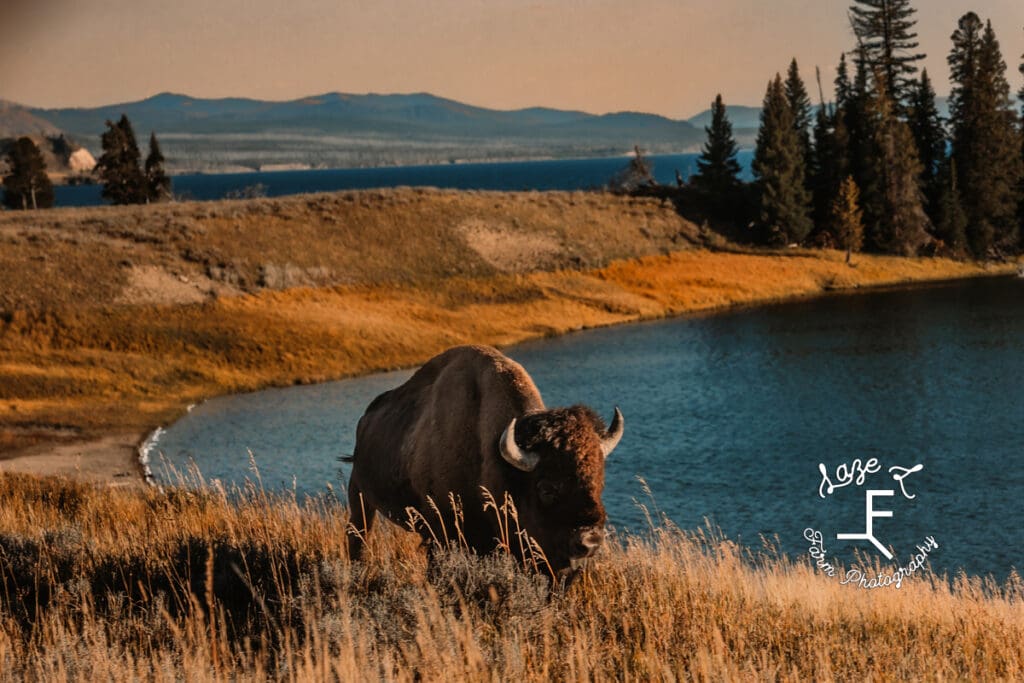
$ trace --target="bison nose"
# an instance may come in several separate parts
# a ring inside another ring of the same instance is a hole
[[[570,551],[571,558],[584,558],[589,557],[594,554],[603,541],[604,537],[604,530],[598,527],[584,527],[575,530],[572,541]]]

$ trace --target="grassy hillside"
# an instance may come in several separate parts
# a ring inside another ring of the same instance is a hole
[[[347,511],[330,499],[301,504],[251,488],[233,503],[218,489],[129,492],[0,474],[0,681],[268,680],[464,680],[468,681],[631,680],[1020,680],[1024,675],[1024,594],[1016,574],[1005,587],[967,578],[912,577],[900,589],[860,590],[818,573],[809,562],[788,560],[769,553],[754,559],[711,530],[683,531],[655,518],[648,536],[615,536],[570,589],[549,594],[544,578],[516,570],[506,556],[479,558],[456,551],[441,555],[431,571],[414,535],[387,524],[371,537],[365,563],[349,563],[344,545]]]
[[[25,107],[12,102],[0,99],[0,138],[14,138],[25,135],[57,136],[61,134],[60,129],[49,121],[35,114]]]
[[[329,379],[419,363],[450,345],[470,342],[502,345],[569,330],[854,287],[976,275],[991,272],[982,266],[941,260],[861,256],[849,267],[838,253],[793,251],[744,254],[698,248],[717,241],[656,200],[564,193],[466,193],[423,190],[393,190],[317,195],[282,199],[0,214],[0,458],[35,446],[93,438],[116,431],[139,433],[174,419],[189,404],[217,394]]]

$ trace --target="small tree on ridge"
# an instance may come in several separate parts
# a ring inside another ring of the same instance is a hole
[[[707,139],[697,162],[698,170],[691,182],[697,188],[705,192],[716,200],[724,199],[734,193],[739,186],[738,176],[741,169],[736,157],[738,149],[721,95],[719,93],[712,105],[712,121],[710,126],[705,128]]]
[[[102,197],[117,205],[140,203],[145,203],[148,195],[146,179],[140,165],[140,153],[131,124],[126,115],[122,115],[119,121],[115,123],[108,120],[106,124],[108,129],[103,134],[101,138],[103,153],[97,163],[97,171],[103,184]]]
[[[146,194],[146,202],[157,202],[169,200],[171,196],[171,181],[164,169],[163,165],[165,160],[154,132],[151,136],[149,146],[150,151],[145,162]]]
[[[11,166],[10,173],[3,179],[4,197],[4,205],[11,209],[22,210],[44,208],[51,208],[54,204],[54,190],[51,182],[46,174],[45,162],[39,149],[29,137],[21,137],[15,143],[10,153]]]

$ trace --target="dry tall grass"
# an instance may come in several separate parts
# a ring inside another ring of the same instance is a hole
[[[809,563],[768,556],[752,561],[737,546],[709,531],[691,533],[657,521],[648,536],[615,536],[585,575],[566,591],[549,594],[544,578],[517,570],[507,558],[444,554],[430,571],[414,536],[391,526],[372,536],[366,563],[352,566],[344,553],[347,511],[332,499],[299,504],[290,496],[269,496],[253,486],[234,502],[216,487],[162,493],[103,490],[69,482],[7,475],[0,477],[0,681],[277,680],[789,680],[1024,679],[1024,591],[1016,576],[1005,586],[965,579],[914,578],[897,590],[860,591],[817,573]]]

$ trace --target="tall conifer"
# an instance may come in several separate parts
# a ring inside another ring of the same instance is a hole
[[[871,160],[869,173],[875,180],[876,196],[871,198],[878,211],[867,226],[869,241],[874,249],[887,253],[914,255],[928,240],[927,230],[931,227],[923,207],[923,197],[919,184],[921,169],[910,128],[897,115],[895,104],[889,96],[884,74],[877,73],[874,97],[869,101],[867,112],[875,155]]]
[[[168,200],[171,196],[171,181],[165,172],[163,164],[165,160],[154,131],[152,131],[149,146],[149,153],[146,159],[144,168],[146,181],[146,202],[159,202]]]
[[[850,174],[848,155],[849,142],[844,119],[843,106],[837,105],[834,109],[825,103],[819,75],[818,80],[820,102],[815,117],[812,152],[810,189],[813,199],[815,227],[819,231],[826,231],[830,222],[832,203],[839,190],[840,182]],[[841,57],[836,82],[836,101],[846,103],[849,98],[849,83],[846,74],[845,57]]]
[[[774,80],[769,82],[763,104],[755,154],[752,166],[760,196],[759,222],[767,240],[777,245],[803,241],[812,229],[809,212],[810,198],[804,183],[805,175],[800,143],[794,124],[794,117],[789,105],[781,77],[777,74]]]
[[[102,196],[115,204],[145,203],[147,196],[146,181],[140,164],[141,156],[131,124],[126,115],[122,115],[121,119],[115,123],[108,120],[106,124],[108,129],[102,134],[101,141],[103,153],[97,163],[97,170],[103,183]]]
[[[839,169],[846,154],[837,154],[837,149],[835,127],[836,117],[830,113],[829,108],[822,104],[818,109],[815,117],[812,172],[810,187],[813,203],[813,219],[817,229],[823,229],[829,221],[832,202],[838,188],[840,173],[848,173],[847,169]]]
[[[697,162],[698,171],[691,181],[695,187],[707,193],[716,201],[727,200],[739,186],[738,176],[741,169],[736,157],[738,149],[721,95],[719,93],[712,105],[712,118],[711,125],[705,128],[707,139]]]
[[[1005,76],[1006,68],[991,23],[983,24],[974,12],[962,16],[952,37],[953,48],[948,58],[953,82],[950,101],[953,152],[964,209],[968,219],[967,234],[969,246],[976,256],[985,256],[992,249],[1015,245],[1019,233],[1018,216],[1021,178],[1024,171],[1016,112],[1010,100],[1010,88]]]
[[[810,186],[810,172],[812,163],[811,126],[812,106],[805,85],[800,75],[798,64],[795,58],[790,62],[785,83],[785,95],[794,118],[794,128],[798,137],[806,175],[805,182]]]
[[[870,235],[873,229],[885,216],[881,198],[880,179],[875,172],[878,154],[874,127],[877,121],[872,119],[870,112],[874,104],[876,90],[871,81],[867,57],[861,47],[855,59],[855,75],[845,106],[842,111],[842,121],[845,126],[849,171],[858,187],[866,226]]]
[[[946,136],[942,120],[936,107],[935,94],[926,70],[922,70],[921,77],[911,95],[908,111],[908,123],[914,138],[922,168],[920,184],[931,207],[939,194],[940,184],[937,179],[940,166],[946,155]]]
[[[837,110],[844,108],[847,104],[851,96],[852,86],[849,77],[847,62],[845,53],[842,53],[837,68],[837,75],[834,82],[835,88],[835,105]]]
[[[849,74],[848,64],[845,53],[841,53],[834,85],[835,106],[827,123],[830,129],[826,135],[822,135],[820,140],[816,131],[816,138],[817,172],[819,176],[815,185],[815,199],[816,221],[820,228],[827,229],[831,220],[831,205],[842,179],[849,175],[853,175],[855,182],[862,177],[853,166],[851,154],[853,150],[850,132],[851,124],[856,125],[859,105]]]
[[[916,62],[925,58],[924,54],[917,52],[919,45],[914,27],[916,23],[914,16],[916,12],[908,0],[854,0],[855,4],[850,7],[850,15],[853,29],[862,48],[862,52],[859,56],[867,61],[869,71],[878,72],[885,78],[887,96],[901,109],[909,101],[917,69]]]

